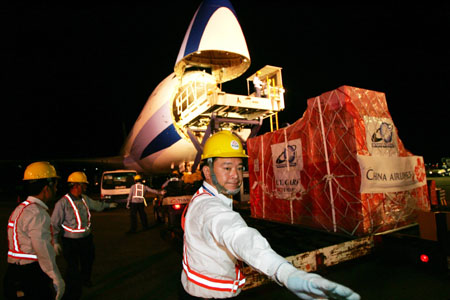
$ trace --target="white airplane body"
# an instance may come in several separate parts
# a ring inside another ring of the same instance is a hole
[[[179,80],[173,72],[157,86],[149,98],[134,126],[125,145],[124,152],[124,166],[129,169],[144,171],[155,173],[162,173],[174,168],[174,166],[186,161],[193,161],[196,154],[196,150],[192,143],[182,137],[173,124],[172,110],[171,106],[174,92],[179,84]]]
[[[153,174],[167,173],[182,166],[192,165],[197,156],[202,139],[210,134],[207,123],[212,114],[231,116],[244,122],[251,118],[259,119],[284,108],[283,89],[278,91],[281,98],[276,107],[262,108],[268,99],[222,93],[218,85],[242,75],[250,65],[250,58],[245,38],[233,8],[228,0],[205,0],[198,9],[191,22],[181,46],[174,68],[174,72],[165,78],[152,92],[128,137],[123,148],[123,163],[126,168]],[[245,140],[252,132],[251,128],[243,126],[228,126],[228,130],[237,130],[239,136]],[[254,109],[248,109],[242,102],[254,102]],[[277,84],[281,87],[281,76]]]

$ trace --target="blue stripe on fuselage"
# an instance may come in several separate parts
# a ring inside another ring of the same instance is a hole
[[[192,27],[190,31],[189,37],[186,45],[185,50],[184,56],[197,51],[202,37],[206,26],[214,12],[221,7],[226,7],[232,11],[235,16],[236,16],[234,9],[231,4],[228,0],[205,0],[201,5],[201,6],[198,10],[198,12]]]
[[[153,139],[146,147],[143,151],[141,155],[140,159],[142,159],[159,151],[169,147],[181,139],[173,124],[171,124]]]

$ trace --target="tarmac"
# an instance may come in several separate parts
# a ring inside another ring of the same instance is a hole
[[[148,206],[147,212],[151,226],[149,230],[138,232],[134,234],[127,234],[129,227],[129,211],[122,207],[99,212],[92,212],[92,222],[96,253],[96,259],[93,271],[93,287],[83,289],[82,299],[106,299],[110,300],[121,299],[177,299],[181,270],[181,238],[176,234],[166,230],[163,225],[155,225],[151,206]],[[373,254],[368,256],[322,270],[320,274],[329,279],[350,287],[356,291],[366,300],[390,300],[414,300],[418,299],[450,300],[450,278],[448,274],[429,269],[382,255]],[[285,288],[273,283],[241,292],[237,299],[299,299]],[[16,203],[14,199],[6,199],[0,196],[0,226],[6,229],[7,220]],[[5,229],[0,237],[0,254],[3,258],[0,262],[0,271],[3,277],[6,267],[7,242]],[[65,261],[58,255],[57,262],[63,274],[65,270]]]

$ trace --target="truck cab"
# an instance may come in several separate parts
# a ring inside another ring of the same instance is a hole
[[[101,195],[101,200],[110,202],[125,203],[129,194],[131,186],[135,183],[134,178],[137,174],[137,171],[133,170],[115,170],[111,171],[107,171],[103,172],[101,179],[100,189]]]

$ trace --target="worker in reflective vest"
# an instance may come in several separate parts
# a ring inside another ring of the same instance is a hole
[[[6,299],[61,299],[65,289],[65,284],[55,260],[55,252],[52,244],[51,225],[47,204],[55,198],[58,177],[55,169],[49,162],[36,162],[31,164],[26,168],[23,180],[28,196],[12,213],[9,219],[7,228],[8,240],[8,264],[4,279],[4,295]]]
[[[130,210],[130,230],[126,233],[135,233],[137,229],[137,214],[139,214],[143,230],[148,230],[148,222],[147,215],[145,211],[145,206],[147,206],[145,195],[147,193],[152,193],[156,195],[164,195],[165,191],[162,190],[160,191],[153,189],[147,186],[142,183],[142,177],[139,175],[134,176],[135,184],[131,186],[129,194],[127,200],[126,208]]]
[[[243,177],[243,161],[247,156],[239,138],[228,131],[221,131],[211,136],[206,142],[203,149],[201,169],[205,180],[202,186],[192,198],[183,215],[182,220],[184,231],[184,248],[182,265],[183,269],[181,279],[180,299],[191,299],[230,298],[238,295],[245,283],[245,279],[240,268],[240,261],[244,262],[287,288],[300,298],[305,299],[339,299],[356,300],[361,298],[349,288],[328,280],[316,274],[307,273],[297,269],[272,249],[265,238],[255,229],[248,227],[240,215],[232,209],[232,201],[231,196],[237,194],[240,190]]]
[[[62,252],[67,264],[67,270],[65,276],[67,286],[65,299],[80,299],[83,286],[89,287],[92,286],[91,276],[93,263],[95,258],[95,249],[93,239],[91,232],[91,214],[89,210],[102,211],[106,208],[113,208],[117,206],[117,203],[108,203],[93,200],[86,195],[88,181],[85,172],[73,172],[68,178],[69,192],[60,199],[56,204],[51,217],[56,253]]]

